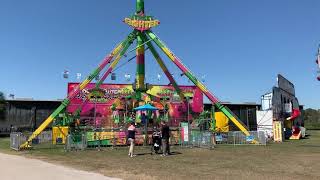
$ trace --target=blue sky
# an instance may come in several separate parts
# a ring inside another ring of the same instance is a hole
[[[193,1],[171,0],[155,1],[151,0],[146,0],[146,13],[155,16],[161,21],[161,25],[152,29],[186,65],[198,76],[206,75],[205,82],[210,90],[223,101],[238,102],[259,102],[261,95],[269,91],[276,83],[276,77],[279,72],[296,85],[296,93],[301,103],[307,107],[320,108],[320,82],[316,81],[316,72],[315,55],[317,46],[320,41],[320,28],[319,17],[320,1],[316,0],[303,1],[299,0],[202,0]],[[105,55],[109,53],[131,30],[122,20],[127,16],[133,13],[135,8],[135,1],[131,0],[112,1],[102,0],[0,0],[0,60],[1,64],[0,79],[0,90],[7,94],[12,93],[17,97],[32,97],[36,99],[58,99],[65,98],[67,81],[76,81],[76,73],[81,72],[83,77],[96,67]],[[156,79],[157,73],[162,71],[155,64],[148,51],[146,70],[148,82],[158,83]],[[125,83],[124,73],[134,74],[135,69],[133,61],[117,71],[118,83]],[[169,68],[181,84],[191,84],[186,80],[178,76],[179,70],[171,64],[169,60],[162,55]],[[63,69],[68,69],[72,76],[67,80],[62,78]],[[163,76],[160,83],[168,83]],[[110,78],[105,82],[112,82]],[[134,56],[131,52],[128,57]]]

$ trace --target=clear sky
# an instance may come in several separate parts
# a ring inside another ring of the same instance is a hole
[[[301,104],[314,108],[320,108],[320,82],[316,81],[316,70],[315,57],[317,46],[320,41],[320,21],[319,16],[320,0],[312,0],[189,0],[145,0],[146,13],[155,16],[161,21],[161,25],[152,29],[186,65],[198,76],[206,75],[205,82],[210,90],[223,101],[238,102],[260,102],[260,96],[269,91],[276,83],[276,77],[279,72],[296,85],[296,92]],[[13,93],[17,97],[32,97],[36,99],[60,99],[66,97],[67,81],[76,81],[76,73],[82,73],[82,79],[99,64],[103,57],[132,30],[122,20],[135,11],[135,0],[13,0],[0,0],[0,90],[7,94]],[[158,83],[156,79],[157,73],[162,71],[156,66],[148,51],[146,62],[147,80],[152,83]],[[125,83],[124,73],[129,73],[133,75],[135,71],[134,61],[117,70],[118,83]],[[179,71],[165,58],[166,62],[179,83],[190,84],[185,78],[178,77]],[[62,71],[67,68],[70,72],[70,80],[62,79]],[[163,75],[160,83],[168,83]],[[132,57],[135,53],[130,53],[127,58]],[[105,82],[112,82],[110,78]]]

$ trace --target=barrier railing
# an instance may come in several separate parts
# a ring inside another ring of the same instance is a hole
[[[21,132],[14,132],[10,133],[10,148],[15,150],[18,151],[20,150],[20,145],[26,141],[27,139],[26,135],[25,137]]]
[[[213,140],[213,133],[209,131],[202,131],[196,132],[198,131],[192,131],[192,138],[191,136],[192,146],[194,147],[205,148],[212,149],[214,147]]]
[[[52,142],[52,131],[43,131],[43,132],[39,134],[39,136],[34,140],[36,141],[38,142],[32,142],[35,143],[43,143]],[[28,136],[32,135],[30,134],[32,133],[28,134]]]
[[[213,149],[214,147],[215,142],[214,141],[214,133],[210,131],[206,130],[195,129],[191,129],[189,133],[187,134],[181,133],[180,136],[180,145],[183,147],[187,147],[194,148],[192,147],[204,148]],[[189,137],[186,137],[187,136]]]
[[[19,149],[20,151],[20,145],[26,142],[28,138],[31,134],[31,132],[25,133],[17,132],[13,132],[11,133],[10,134],[10,148],[18,151]],[[44,131],[36,138],[32,140],[32,144],[34,144],[47,143],[52,141],[52,131]]]
[[[87,139],[85,133],[81,133],[83,134],[71,134],[67,135],[66,143],[65,145],[65,149],[66,151],[79,150],[85,150],[87,147]]]
[[[194,147],[211,149],[214,148],[215,144],[240,145],[267,145],[267,139],[266,135],[264,131],[250,131],[251,136],[245,136],[242,132],[238,131],[234,131],[226,133],[214,133],[210,131],[206,130],[202,130],[199,128],[193,128],[188,132],[183,132],[186,130],[182,128],[171,128],[170,145],[177,145],[180,147]],[[126,131],[123,129],[106,129],[99,132],[86,132],[76,135],[68,135],[66,141],[65,148],[67,151],[74,150],[83,150],[89,147],[111,147],[127,145],[126,138]],[[24,134],[20,132],[14,132],[10,134],[10,148],[15,150],[19,150],[20,145],[25,142],[30,134]],[[152,145],[152,129],[148,128],[148,133],[147,137],[143,132],[143,129],[138,128],[136,136],[136,145]],[[36,139],[31,142],[34,144],[38,144],[43,143],[52,142],[52,131],[47,131],[40,134]],[[253,139],[259,142],[259,144],[253,143]]]
[[[248,136],[244,135],[241,131],[231,131],[227,133],[218,133],[216,136],[216,140],[217,144],[239,145],[266,145],[267,143],[267,139],[264,131],[250,131],[250,136]],[[258,144],[253,142],[255,141],[254,140],[259,142]]]

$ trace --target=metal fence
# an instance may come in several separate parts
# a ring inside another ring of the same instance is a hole
[[[70,134],[68,135],[66,140],[65,149],[66,151],[79,150],[85,150],[87,147],[87,138],[85,133],[81,133],[83,134]]]
[[[86,132],[87,145],[90,149],[90,147],[94,148],[99,147],[109,147],[122,146],[127,145],[126,139],[127,135],[126,129],[122,128],[113,128],[111,129],[97,129],[94,131],[90,131]],[[142,129],[137,128],[138,133],[136,133],[136,145],[140,145],[144,144],[144,137],[141,133]]]
[[[199,129],[191,129],[188,135],[188,137],[182,133],[181,132],[180,141],[180,145],[183,147],[188,147],[192,148],[195,147],[202,148],[213,149],[214,147],[215,142],[214,141],[214,133],[210,131],[202,131]]]
[[[191,139],[191,143],[193,147],[205,148],[212,149],[214,144],[213,139],[214,134],[212,132],[208,131],[200,131],[194,130],[190,133],[192,133]]]
[[[18,151],[19,149],[20,151],[20,145],[26,142],[29,137],[30,137],[32,133],[28,132],[29,133],[13,132],[11,133],[10,134],[10,148]],[[34,144],[47,143],[52,141],[52,131],[45,131],[40,134],[34,139],[32,140],[32,144]]]
[[[216,140],[217,144],[239,145],[266,145],[267,143],[267,139],[264,131],[249,131],[250,135],[251,136],[247,136],[240,131],[231,131],[227,133],[220,133],[216,135]],[[254,143],[257,141],[258,141],[258,143]]]
[[[214,133],[208,130],[203,130],[199,128],[193,128],[187,132],[183,132],[187,129],[179,128],[171,129],[170,145],[177,145],[180,147],[194,147],[212,149],[214,148],[215,144],[238,145],[267,145],[267,139],[264,131],[250,131],[250,136],[243,135],[243,132],[237,131],[233,131],[226,133]],[[109,146],[113,147],[121,145],[126,145],[126,133],[117,128],[116,130],[104,132],[89,132],[73,135],[68,134],[66,141],[65,150],[69,151],[74,150],[84,150],[88,147],[100,147]],[[10,148],[15,150],[19,150],[20,145],[24,143],[28,138],[31,134],[24,134],[20,132],[14,132],[10,134]],[[45,131],[40,134],[36,139],[32,141],[32,144],[36,144],[52,142],[52,131]],[[144,139],[147,137],[140,132],[136,136],[136,145],[143,145],[146,140],[146,145],[152,144],[152,140],[150,132],[148,133],[147,140]],[[254,143],[254,140],[259,142],[258,144]]]
[[[52,142],[52,131],[44,131],[38,135],[32,142],[32,144],[36,144],[45,143]],[[28,137],[32,135],[30,134],[32,133],[28,134]]]
[[[21,132],[13,132],[11,133],[10,134],[10,148],[16,150],[16,151],[20,150],[20,145],[25,142],[26,142],[27,138],[28,137],[24,136]]]

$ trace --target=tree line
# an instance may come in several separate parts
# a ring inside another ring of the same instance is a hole
[[[303,116],[305,124],[305,127],[308,129],[320,129],[320,109],[316,110],[316,109],[309,108],[303,111]]]

